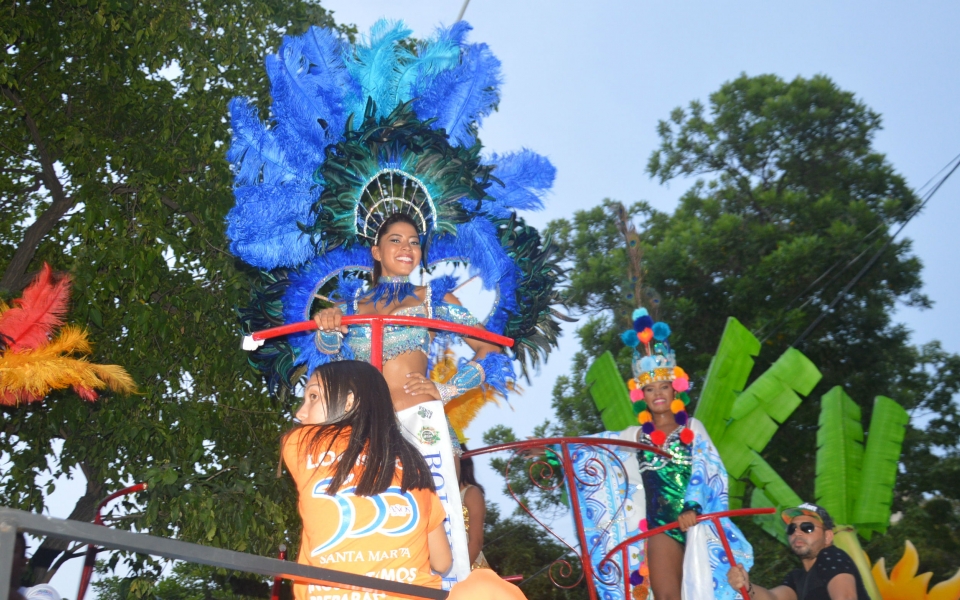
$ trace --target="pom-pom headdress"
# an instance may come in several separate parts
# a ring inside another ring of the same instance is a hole
[[[632,370],[635,377],[628,382],[631,398],[634,402],[634,410],[644,431],[655,444],[662,445],[666,439],[664,433],[655,429],[652,420],[652,416],[643,400],[643,388],[650,383],[661,381],[672,382],[672,386],[676,393],[676,398],[671,404],[670,408],[678,425],[685,428],[688,421],[686,407],[690,400],[688,393],[689,385],[689,376],[677,365],[674,351],[670,347],[668,339],[672,332],[668,324],[664,322],[654,322],[645,308],[638,308],[632,314],[633,328],[622,333],[621,338],[625,344],[633,348]],[[692,431],[685,429],[680,435],[683,442],[687,444],[692,443]]]
[[[227,157],[234,169],[236,203],[226,218],[231,253],[260,270],[260,280],[251,292],[252,305],[241,311],[244,333],[309,318],[318,299],[349,300],[361,289],[361,274],[373,268],[369,250],[381,222],[397,211],[411,216],[421,233],[427,269],[443,261],[463,264],[498,296],[494,308],[484,321],[486,329],[515,339],[514,356],[522,366],[536,364],[557,342],[559,314],[552,307],[560,302],[555,286],[562,273],[554,246],[517,215],[518,210],[539,209],[556,173],[547,159],[528,150],[484,157],[477,135],[481,121],[495,109],[499,100],[500,63],[486,45],[466,42],[470,26],[461,21],[411,48],[408,29],[400,22],[379,21],[359,44],[350,44],[333,31],[314,27],[301,36],[285,38],[276,54],[266,58],[271,87],[270,115],[264,122],[254,102],[237,98],[230,105],[233,139]],[[291,391],[303,373],[330,359],[315,349],[308,334],[270,340],[249,358],[268,377],[271,392]]]

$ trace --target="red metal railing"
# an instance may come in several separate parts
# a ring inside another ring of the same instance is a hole
[[[98,551],[98,548],[91,543],[87,548],[77,596],[77,600],[83,600],[91,579]],[[105,499],[98,504],[94,521],[96,525],[104,526],[101,513],[102,510],[108,503],[117,498],[142,491],[148,488],[148,483],[139,483],[108,495]]]
[[[532,483],[541,489],[549,491],[558,488],[564,480],[588,486],[607,478],[606,467],[598,461],[587,462],[583,473],[576,473],[571,458],[571,445],[590,447],[608,455],[612,464],[626,474],[626,470],[616,453],[610,450],[609,446],[626,448],[631,451],[644,450],[669,458],[669,454],[656,446],[623,440],[588,437],[572,437],[568,438],[547,438],[504,443],[465,452],[464,458],[504,451],[514,451],[514,457],[524,454],[530,455],[535,460],[528,468],[528,474]],[[528,508],[514,490],[510,478],[511,458],[507,463],[504,474],[510,494],[518,504],[529,516],[575,555],[581,564],[581,576],[571,583],[562,583],[554,576],[553,567],[559,565],[559,575],[564,578],[572,576],[573,566],[566,560],[561,558],[554,562],[548,570],[548,575],[556,587],[568,589],[575,587],[585,579],[591,599],[597,598],[594,580],[596,575],[588,555],[588,546],[578,494],[570,494],[571,507],[580,548],[579,552],[541,520]],[[564,478],[557,477],[552,464],[542,457],[550,446],[560,446],[559,461]],[[616,512],[614,517],[624,511],[627,499],[625,494],[623,502]],[[553,485],[545,485],[540,482],[554,479]]]
[[[756,509],[742,509],[725,511],[701,515],[697,516],[697,522],[712,521],[723,546],[731,568],[737,565],[727,538],[720,522],[720,518],[731,517],[752,516],[775,513],[776,508],[758,508]],[[612,561],[614,555],[620,553],[623,566],[627,564],[627,550],[630,545],[656,535],[678,527],[679,522],[673,522],[647,531],[625,540],[612,549],[600,562],[601,566]],[[624,568],[625,586],[625,591],[629,588],[629,573]],[[746,588],[741,589],[740,591],[744,600],[751,600]]]
[[[487,331],[481,328],[457,324],[441,320],[409,316],[385,315],[356,315],[342,317],[341,322],[345,325],[359,325],[366,324],[371,327],[371,364],[382,371],[382,344],[383,326],[388,325],[402,325],[447,331],[506,347],[513,347],[514,343],[513,339]],[[318,326],[311,320],[276,327],[258,331],[251,334],[250,338],[256,342],[293,333],[315,330]]]
[[[523,453],[542,450],[540,454],[533,453],[536,460],[528,467],[528,474],[533,484],[544,490],[556,489],[566,480],[572,485],[590,485],[589,480],[602,481],[607,475],[605,466],[598,460],[586,462],[583,475],[573,471],[570,445],[586,446],[606,452],[612,459],[610,463],[626,472],[622,462],[607,446],[627,447],[632,450],[644,450],[669,458],[669,454],[655,446],[622,440],[587,437],[549,438],[504,443],[465,452],[463,456],[467,457],[512,450],[515,457]],[[345,325],[368,324],[371,328],[371,364],[382,371],[382,338],[384,325],[402,325],[448,331],[502,346],[513,347],[514,340],[479,328],[419,317],[387,315],[342,316],[341,323]],[[554,565],[560,564],[560,575],[567,578],[573,571],[572,565],[561,557],[547,570],[551,581],[560,588],[576,587],[585,577],[591,600],[597,599],[594,568],[590,559],[579,498],[576,493],[570,494],[571,507],[581,551],[579,552],[529,510],[514,491],[510,481],[511,458],[507,463],[504,474],[509,492],[525,512],[551,535],[573,552],[581,564],[581,576],[571,584],[562,584],[556,580],[552,571]],[[719,518],[768,514],[776,511],[772,508],[727,511],[698,516],[697,521],[711,520],[715,525],[731,566],[737,565],[720,523]],[[254,332],[249,338],[256,342],[284,335],[318,329],[316,323],[311,320]],[[643,533],[619,544],[605,556],[599,564],[612,563],[612,557],[620,552],[623,566],[628,564],[626,553],[629,545],[676,527],[676,522]],[[553,465],[542,458],[549,446],[560,446],[559,461],[563,474],[562,478],[556,476]],[[623,568],[625,598],[629,593],[629,573]],[[624,510],[627,499],[626,494],[614,517]],[[540,483],[550,479],[557,480],[551,487]],[[749,600],[746,588],[741,590],[744,599]],[[535,477],[534,470],[539,464],[540,468]]]

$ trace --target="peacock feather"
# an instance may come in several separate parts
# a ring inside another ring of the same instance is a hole
[[[233,140],[227,156],[234,169],[236,203],[226,218],[231,252],[260,271],[260,281],[251,288],[251,306],[239,311],[245,332],[308,318],[318,296],[328,296],[341,282],[358,281],[370,263],[368,248],[382,219],[393,211],[407,212],[422,226],[426,269],[446,261],[464,265],[498,296],[495,307],[483,322],[488,329],[515,338],[514,355],[526,375],[558,342],[561,299],[555,288],[563,275],[554,245],[516,215],[518,210],[540,210],[556,171],[547,159],[529,150],[484,156],[477,135],[481,122],[499,103],[500,63],[486,45],[467,42],[471,27],[463,22],[437,30],[430,39],[412,45],[408,28],[401,22],[380,21],[355,45],[328,29],[312,28],[302,36],[285,38],[276,54],[265,59],[271,89],[269,115],[261,115],[254,101],[236,98],[230,105]],[[265,374],[272,393],[288,394],[307,370],[329,359],[317,351],[308,334],[269,341],[249,358]]]

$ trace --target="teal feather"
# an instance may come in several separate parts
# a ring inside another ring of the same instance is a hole
[[[413,54],[399,43],[404,40],[413,32],[400,21],[390,21],[383,19],[372,26],[367,45],[356,45],[354,55],[346,58],[347,70],[362,87],[362,95],[348,111],[356,115],[364,113],[367,98],[371,98],[377,107],[377,117],[386,117],[398,106],[396,93],[400,78],[402,64],[413,59]]]

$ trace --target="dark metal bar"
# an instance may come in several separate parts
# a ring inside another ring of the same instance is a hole
[[[7,600],[11,584],[11,575],[14,557],[17,529],[16,525],[7,522],[0,516],[0,600]]]
[[[0,506],[0,582],[9,586],[9,568],[12,563],[13,543],[17,529],[39,535],[79,541],[104,547],[256,574],[268,577],[281,577],[301,583],[315,583],[345,587],[372,589],[401,595],[438,600],[446,600],[446,591],[316,567],[160,537],[123,531],[77,521],[57,519]],[[3,565],[4,556],[10,557]]]

